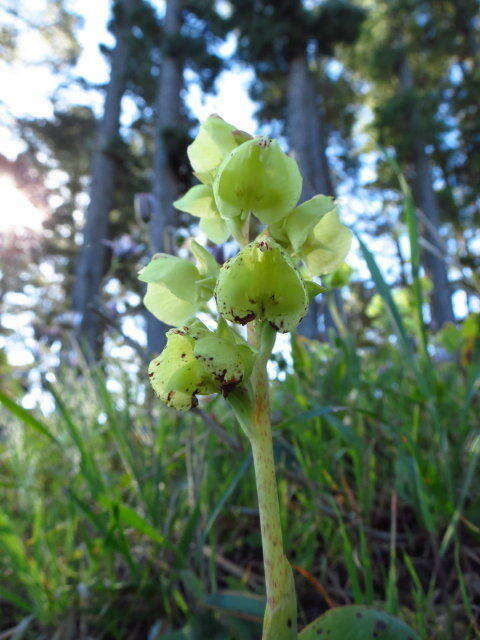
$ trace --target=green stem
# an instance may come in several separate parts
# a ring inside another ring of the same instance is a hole
[[[292,569],[284,553],[280,518],[278,494],[274,463],[273,446],[269,410],[269,385],[266,367],[275,337],[275,332],[267,325],[258,324],[250,333],[249,338],[259,350],[259,355],[252,374],[253,403],[250,441],[253,454],[260,518],[267,599],[262,640],[291,640],[297,638],[297,606]]]

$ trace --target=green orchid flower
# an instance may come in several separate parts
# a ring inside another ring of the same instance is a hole
[[[252,137],[248,134],[237,129],[216,115],[211,115],[201,126],[195,139],[187,149],[187,153],[195,174],[202,184],[196,185],[172,204],[179,210],[200,218],[199,226],[211,242],[221,244],[227,241],[231,234],[231,228],[227,221],[222,218],[216,205],[213,193],[212,185],[218,168],[226,156],[239,145]]]
[[[268,322],[279,332],[288,332],[295,328],[305,314],[308,306],[309,297],[304,281],[288,255],[277,242],[266,236],[261,236],[247,246],[232,259],[228,261],[221,267],[215,292],[219,313],[226,319],[239,324],[245,324],[255,319]]]
[[[264,225],[276,222],[286,215],[297,204],[302,188],[302,178],[297,164],[294,159],[285,154],[276,141],[265,137],[257,137],[242,144],[231,151],[224,159],[216,174],[213,184],[213,192],[217,208],[223,218],[245,217],[252,212]]]
[[[252,137],[250,135],[237,129],[232,125],[223,120],[220,116],[213,114],[207,118],[200,128],[195,140],[191,143],[187,149],[187,154],[192,167],[197,178],[206,185],[211,184],[215,176],[216,171],[228,153],[234,149],[240,144]]]
[[[281,223],[270,226],[270,234],[297,257],[303,261],[310,276],[317,276],[324,275],[333,271],[343,263],[351,247],[352,235],[351,231],[341,223],[336,206],[332,198],[322,195],[317,195],[293,209]]]
[[[150,263],[139,272],[138,278],[142,281],[147,283],[147,290],[144,299],[145,307],[162,322],[175,326],[183,324],[201,310],[212,296],[219,267],[212,255],[197,243],[192,241],[190,247],[197,260],[197,266],[185,259],[179,257],[161,253],[154,255]]]
[[[178,410],[186,411],[198,405],[198,395],[206,395],[221,392],[225,397],[237,386],[248,379],[251,373],[255,356],[254,350],[225,323],[219,326],[215,332],[211,331],[197,319],[180,328],[172,329],[166,333],[167,345],[160,355],[151,361],[148,371],[150,381],[157,396],[167,405]]]
[[[227,241],[231,233],[228,224],[220,215],[215,203],[212,187],[210,185],[200,184],[194,186],[185,194],[172,204],[181,211],[200,218],[199,227],[206,235],[210,241],[217,244],[221,244]]]

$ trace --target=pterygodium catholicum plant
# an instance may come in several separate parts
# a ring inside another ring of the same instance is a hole
[[[148,310],[163,322],[173,326],[166,334],[167,342],[163,351],[149,365],[148,374],[155,393],[167,406],[185,412],[198,404],[198,396],[221,393],[230,405],[252,448],[259,506],[267,601],[262,636],[264,640],[289,640],[297,637],[297,605],[292,570],[283,550],[269,411],[269,383],[267,365],[278,332],[293,332],[306,313],[311,299],[323,290],[314,279],[331,272],[342,264],[350,248],[352,233],[341,223],[334,201],[325,195],[318,195],[301,204],[302,178],[296,161],[284,153],[276,141],[265,137],[252,137],[216,116],[210,116],[202,125],[196,138],[188,149],[188,156],[199,183],[174,203],[176,208],[199,218],[199,227],[212,243],[224,243],[232,237],[239,244],[240,252],[220,266],[208,250],[191,238],[190,249],[194,261],[166,254],[156,254],[138,277],[148,285],[144,301]],[[358,606],[335,609],[319,618],[300,633],[300,638],[357,639],[413,639],[414,635],[403,623],[381,612]],[[210,300],[216,300],[217,326],[212,331],[196,317],[201,312],[211,313]],[[261,229],[257,237],[250,237],[254,228]],[[246,326],[246,338],[242,334],[242,326]]]

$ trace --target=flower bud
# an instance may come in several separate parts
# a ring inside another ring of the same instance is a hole
[[[303,279],[286,252],[271,238],[263,236],[251,243],[233,258],[225,263],[220,270],[215,293],[219,313],[226,319],[239,324],[245,324],[255,319],[267,321],[277,330],[281,332],[292,331],[297,325],[305,314],[308,306],[308,296]]]
[[[298,201],[302,186],[302,179],[296,161],[284,153],[276,141],[261,136],[245,142],[229,153],[218,170],[213,185],[213,189],[216,205],[222,217],[233,218],[253,213],[263,224],[269,224],[277,221],[289,213]]]

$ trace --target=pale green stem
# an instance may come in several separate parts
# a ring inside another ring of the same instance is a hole
[[[284,553],[280,518],[278,492],[274,466],[273,445],[269,412],[269,384],[266,367],[275,337],[275,332],[267,325],[258,324],[255,329],[250,330],[249,338],[259,350],[259,355],[251,377],[253,394],[252,421],[250,439],[253,454],[260,518],[267,599],[262,639],[267,640],[291,640],[297,638],[297,606],[292,569]]]
[[[267,364],[274,344],[276,332],[267,324],[256,321],[247,325],[249,343],[257,349],[259,354],[251,376],[251,385],[248,390],[233,391],[229,398],[232,407],[251,444],[254,464],[260,519],[266,589],[267,601],[264,618],[262,640],[297,640],[297,604],[292,569],[284,553],[279,506],[278,492],[275,472],[272,437],[269,410],[269,384],[267,372]],[[247,246],[249,239],[249,222],[248,217],[241,231],[235,236],[241,247]]]

